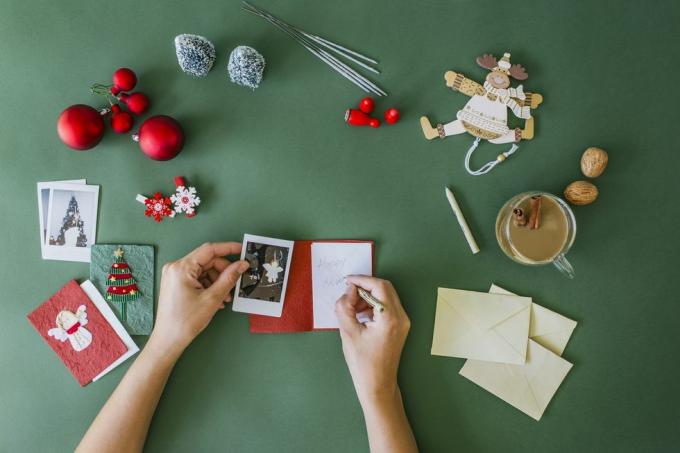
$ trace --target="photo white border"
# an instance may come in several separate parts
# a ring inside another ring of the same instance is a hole
[[[233,311],[276,317],[281,317],[285,300],[287,286],[294,248],[294,241],[290,241],[247,234],[245,234],[243,240],[243,245],[240,259],[244,261],[246,253],[247,245],[250,242],[289,248],[289,252],[284,273],[284,279],[281,294],[281,300],[278,302],[271,302],[239,296],[242,278],[239,278],[234,291],[234,300],[232,306]]]
[[[44,247],[47,241],[46,237],[47,231],[46,226],[43,222],[43,216],[47,217],[49,206],[50,190],[53,184],[58,183],[64,183],[85,185],[87,180],[83,179],[77,180],[66,180],[58,181],[38,182],[37,185],[38,209],[39,217],[39,229],[40,241],[41,255],[44,259]],[[48,190],[48,197],[47,206],[43,207],[42,198],[42,190]]]
[[[70,261],[85,262],[90,262],[91,246],[96,243],[96,234],[98,214],[99,190],[99,186],[93,185],[66,183],[61,183],[57,182],[50,185],[50,193],[48,214],[46,219],[47,223],[48,233],[45,238],[43,253],[43,259]],[[94,194],[94,203],[92,225],[92,237],[88,239],[88,247],[84,247],[56,246],[48,244],[49,227],[53,213],[52,205],[53,195],[55,190],[78,192],[89,192]]]

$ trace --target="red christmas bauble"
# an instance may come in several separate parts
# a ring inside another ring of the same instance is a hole
[[[122,93],[118,96],[120,101],[127,105],[128,109],[133,113],[137,115],[144,113],[147,109],[149,105],[149,101],[148,97],[144,94],[140,92],[136,92],[131,94]]]
[[[174,119],[168,116],[162,115],[158,115],[149,118],[140,126],[139,133],[132,137],[139,142],[140,147],[145,154],[152,159],[163,161],[172,159],[181,151],[184,143],[184,135],[180,124]]]
[[[69,147],[78,150],[87,150],[97,145],[103,137],[104,131],[104,122],[100,113],[95,109],[89,106],[81,104],[76,104],[65,109],[58,118],[57,129],[58,134],[63,143]]]
[[[137,78],[135,72],[128,68],[118,68],[113,74],[112,79],[114,87],[116,87],[121,91],[127,91],[132,90],[135,86],[137,82]]]
[[[118,111],[111,116],[110,123],[112,130],[117,133],[124,133],[129,132],[132,128],[134,123],[134,119],[132,115],[128,112]]]
[[[373,99],[369,97],[365,97],[360,101],[359,106],[358,106],[361,111],[367,114],[369,114],[373,112],[374,108],[374,101]]]
[[[384,115],[385,121],[389,124],[394,124],[399,120],[400,116],[400,111],[395,108],[391,108],[386,111],[385,111]]]

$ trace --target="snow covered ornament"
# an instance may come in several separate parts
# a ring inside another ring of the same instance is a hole
[[[174,179],[176,187],[176,192],[170,198],[174,206],[174,211],[177,213],[185,212],[187,217],[193,217],[197,214],[195,208],[199,205],[201,201],[197,194],[195,187],[188,187],[183,177],[179,176]]]
[[[146,217],[152,217],[157,222],[161,222],[166,217],[175,217],[175,212],[172,208],[172,203],[169,197],[164,197],[160,192],[156,192],[153,197],[149,198],[139,194],[137,195],[136,200],[146,206],[145,213]]]
[[[205,77],[211,69],[216,58],[216,53],[214,45],[206,38],[198,35],[188,34],[182,34],[175,37],[174,44],[175,42],[176,53],[179,65],[183,72],[198,77]]]
[[[505,53],[499,62],[493,55],[487,54],[477,58],[477,64],[490,71],[484,83],[480,84],[467,78],[461,73],[447,71],[444,76],[447,87],[471,97],[463,109],[457,112],[456,119],[446,124],[438,124],[434,128],[427,117],[421,117],[420,122],[424,135],[428,140],[461,134],[466,132],[474,136],[475,140],[468,150],[465,159],[465,168],[471,174],[476,176],[487,173],[517,150],[519,141],[534,139],[534,119],[530,111],[537,108],[544,100],[540,94],[524,92],[522,84],[515,88],[510,87],[510,78],[523,81],[529,77],[522,65],[510,63],[510,53]],[[496,159],[473,171],[470,167],[470,157],[482,139],[497,144],[513,143],[509,150],[498,155]],[[518,118],[524,120],[524,128],[509,128],[507,118],[508,109]]]
[[[85,305],[80,305],[74,314],[66,309],[59,312],[56,318],[56,323],[57,327],[49,329],[48,335],[62,342],[68,340],[75,351],[80,352],[90,345],[92,341],[92,335],[88,330],[83,327],[88,323]]]
[[[265,59],[258,51],[251,47],[247,46],[238,46],[231,52],[227,67],[231,82],[253,89],[258,88],[262,78],[265,65]]]

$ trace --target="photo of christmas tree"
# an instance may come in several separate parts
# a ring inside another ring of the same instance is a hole
[[[46,225],[46,232],[43,257],[47,259],[55,259],[90,262],[90,248],[95,243],[99,186],[81,184],[55,183],[50,189],[49,204]]]

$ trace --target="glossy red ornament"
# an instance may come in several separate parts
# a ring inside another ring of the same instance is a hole
[[[133,113],[137,115],[144,113],[147,109],[149,105],[149,101],[148,97],[144,94],[140,92],[136,92],[131,94],[122,93],[117,97],[122,103],[126,104],[128,109]]]
[[[400,116],[400,111],[395,108],[391,108],[387,110],[386,110],[384,114],[385,121],[389,124],[394,124],[399,120]]]
[[[158,115],[149,118],[141,124],[138,134],[133,135],[133,139],[139,142],[140,148],[150,159],[163,161],[172,159],[181,152],[184,142],[184,135],[180,124],[174,119],[168,116],[162,115]]]
[[[361,111],[367,114],[369,114],[373,112],[375,104],[373,99],[369,97],[365,97],[360,101],[359,106],[358,106]]]
[[[97,145],[103,137],[104,131],[104,123],[101,113],[88,105],[78,104],[66,108],[60,115],[58,119],[57,128],[58,135],[64,144],[71,148],[78,150],[87,150]]]
[[[120,111],[120,107],[118,109],[119,111],[113,113],[110,120],[110,124],[113,131],[117,133],[124,133],[129,132],[132,128],[134,123],[134,119],[132,115],[128,112]],[[112,106],[112,109],[116,106]]]
[[[128,91],[132,90],[135,86],[137,82],[137,78],[135,72],[128,68],[118,68],[113,74],[112,79],[114,87],[118,88],[119,91]]]
[[[368,115],[360,110],[354,109],[348,109],[345,113],[345,122],[350,125],[357,126],[364,126],[368,125],[374,128],[379,127],[380,123],[379,119],[372,118]]]

